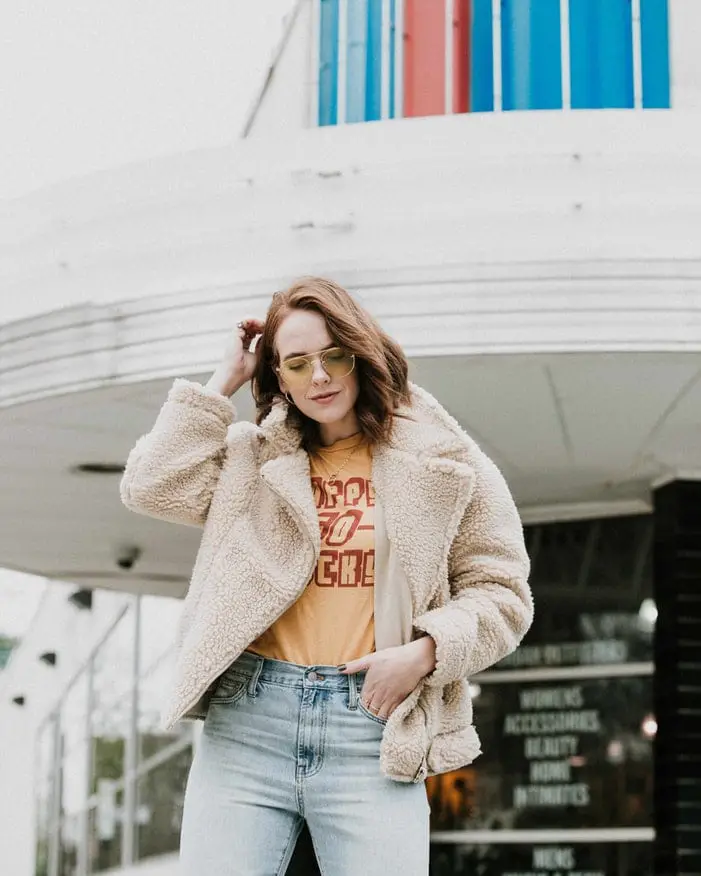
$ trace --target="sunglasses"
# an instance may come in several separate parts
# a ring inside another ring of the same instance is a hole
[[[306,387],[312,380],[314,369],[314,363],[317,359],[329,377],[333,379],[339,379],[346,376],[352,372],[355,366],[355,355],[339,347],[333,347],[319,353],[297,356],[284,360],[276,369],[279,375],[289,387],[299,388]]]

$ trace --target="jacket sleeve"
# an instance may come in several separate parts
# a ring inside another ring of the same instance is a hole
[[[140,438],[129,455],[120,487],[122,501],[130,510],[169,521],[199,526],[204,524],[221,470],[226,448],[227,429],[236,415],[231,401],[196,383],[179,379],[174,383],[151,431]]]
[[[515,649],[533,622],[533,604],[528,579],[530,565],[525,546],[521,521],[506,482],[495,464],[476,447],[470,462],[476,474],[472,494],[449,555],[450,602],[443,606],[429,611],[414,620],[414,627],[432,636],[436,644],[436,667],[426,679],[428,686],[441,686],[473,675],[493,665]]]

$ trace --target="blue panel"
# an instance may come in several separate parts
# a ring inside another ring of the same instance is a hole
[[[502,0],[502,58],[503,106],[504,110],[527,109],[556,109],[562,106],[560,21],[560,0]]]
[[[320,126],[337,124],[338,55],[339,0],[320,0],[319,64],[318,117],[318,122]]]
[[[641,21],[643,104],[644,108],[670,108],[669,24],[667,0],[641,0]]]
[[[632,15],[631,0],[570,0],[570,38],[571,104],[573,108],[625,108],[634,106],[633,73]]]
[[[368,0],[367,17],[367,42],[365,92],[365,120],[377,120],[381,118],[381,93],[382,73],[381,69],[382,55],[382,0]]]
[[[368,0],[351,0],[347,5],[346,83],[346,122],[359,122],[365,120],[366,74]]]
[[[472,112],[494,111],[493,48],[493,29],[492,0],[472,0],[471,9],[471,40],[470,103],[469,107]]]

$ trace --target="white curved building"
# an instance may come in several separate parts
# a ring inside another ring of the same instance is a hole
[[[51,588],[28,635],[0,678],[0,713],[18,748],[34,735],[45,758],[34,765],[39,829],[22,827],[21,875],[80,876],[149,862],[143,873],[173,873],[180,795],[193,743],[191,727],[165,738],[152,718],[172,629],[197,546],[199,533],[131,515],[118,502],[118,472],[136,438],[149,428],[174,376],[205,379],[218,360],[228,331],[244,315],[263,315],[271,293],[301,273],[328,274],[352,290],[406,349],[415,379],[436,395],[504,470],[527,525],[539,619],[520,652],[473,686],[485,755],[470,768],[431,782],[435,874],[581,872],[622,876],[701,872],[701,842],[678,801],[687,792],[694,728],[679,717],[701,708],[701,686],[683,674],[698,658],[701,497],[701,59],[696,46],[701,6],[692,0],[302,0],[292,3],[270,68],[236,138],[224,116],[233,68],[227,45],[241,16],[222,4],[196,15],[184,3],[131,11],[141,25],[121,62],[132,80],[132,103],[99,104],[100,118],[122,132],[78,177],[69,160],[31,178],[31,194],[7,178],[0,218],[0,517],[0,564],[93,591],[92,611],[80,611],[60,587]],[[85,100],[61,133],[81,144],[95,107]],[[82,9],[52,22],[55,37],[70,47]],[[31,154],[54,152],[38,121]],[[135,134],[152,106],[157,116],[150,141]],[[81,44],[85,62],[100,82],[97,49]],[[96,16],[97,47],[118,51]],[[59,655],[51,672],[35,658],[46,649]],[[30,688],[38,692],[20,708],[10,701]],[[251,399],[241,392],[240,415],[253,416]]]

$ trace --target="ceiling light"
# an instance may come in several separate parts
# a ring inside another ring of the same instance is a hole
[[[658,727],[655,717],[650,714],[646,716],[641,725],[641,732],[646,738],[651,739],[655,737],[657,733]]]
[[[21,707],[25,705],[26,699],[24,695],[19,695],[12,698],[12,703],[16,705]]]
[[[658,616],[658,612],[656,604],[654,600],[650,598],[646,598],[642,602],[639,609],[638,615],[641,625],[650,630],[654,628]]]
[[[52,651],[48,651],[43,653],[39,656],[39,660],[46,664],[50,666],[55,666],[57,661],[57,656],[56,652]]]

